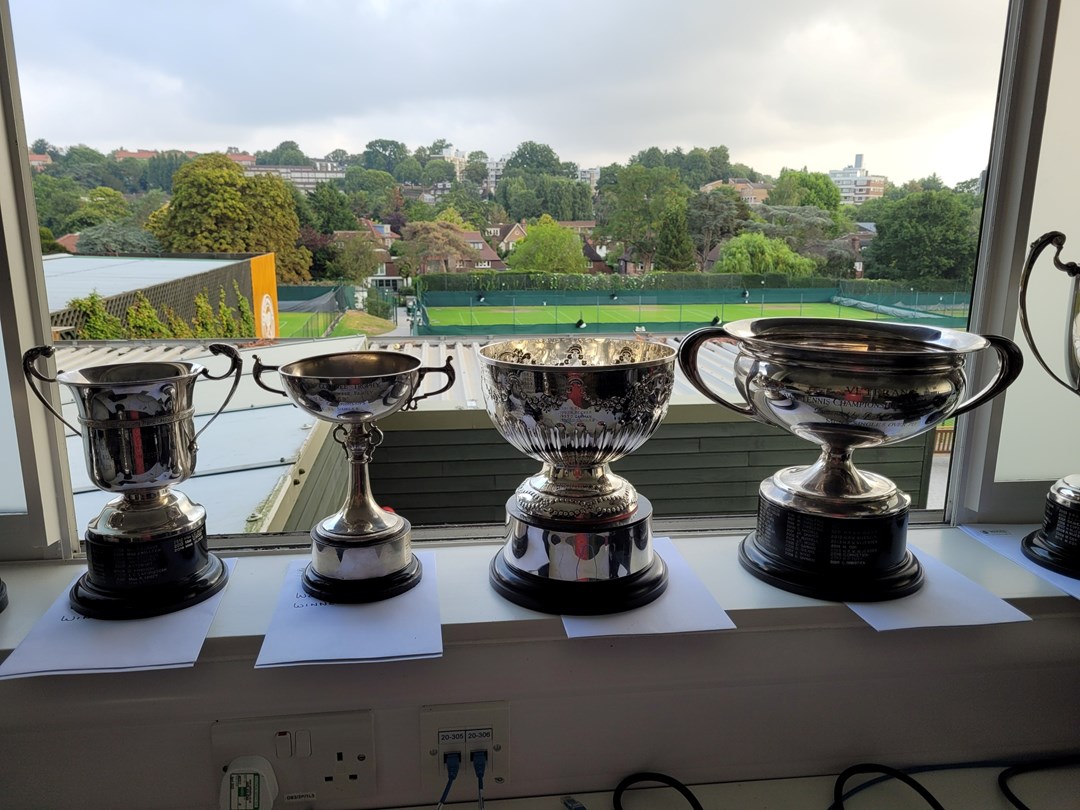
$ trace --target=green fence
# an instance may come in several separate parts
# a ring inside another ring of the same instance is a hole
[[[557,306],[562,307],[620,305],[736,304],[741,303],[810,303],[829,302],[837,293],[837,288],[799,288],[769,289],[761,287],[754,289],[721,289],[659,290],[619,292],[591,292],[556,290],[428,291],[420,292],[419,303],[427,307],[466,307],[470,306],[511,307]]]

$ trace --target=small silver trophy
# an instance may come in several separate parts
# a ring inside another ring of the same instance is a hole
[[[490,579],[495,591],[516,604],[549,613],[596,614],[622,611],[654,601],[666,587],[666,567],[651,545],[652,506],[630,483],[610,470],[609,464],[636,450],[651,436],[666,414],[674,380],[675,349],[662,343],[642,340],[555,338],[521,338],[488,345],[479,350],[483,390],[488,412],[498,432],[517,449],[544,464],[539,472],[525,480],[507,502],[507,543],[491,562]]]
[[[1063,263],[1059,256],[1067,238],[1062,232],[1052,231],[1041,236],[1032,244],[1021,277],[1019,299],[1020,323],[1027,342],[1040,366],[1058,383],[1074,393],[1080,393],[1080,266],[1075,262]],[[1049,490],[1046,500],[1042,527],[1022,539],[1022,552],[1030,559],[1047,568],[1072,577],[1080,577],[1080,474],[1070,474],[1054,483]],[[1065,380],[1053,371],[1041,355],[1030,329],[1027,303],[1030,275],[1040,254],[1051,245],[1055,248],[1053,264],[1072,279],[1071,296],[1067,299],[1065,337]]]
[[[216,419],[234,395],[242,370],[242,360],[233,346],[212,343],[209,352],[231,358],[229,370],[216,376],[199,364],[188,362],[135,362],[84,368],[48,377],[35,367],[39,358],[53,356],[53,346],[32,347],[23,357],[24,374],[33,393],[55,417],[81,437],[89,478],[100,489],[117,494],[90,523],[84,536],[88,570],[70,590],[71,605],[79,614],[98,619],[133,619],[169,613],[204,600],[225,586],[228,573],[218,556],[208,552],[204,508],[171,487],[188,479],[195,471],[198,437]],[[232,386],[220,407],[197,433],[194,428],[193,389],[199,378],[220,379],[233,375]],[[82,430],[72,426],[38,389],[33,381],[68,385],[73,394]]]
[[[758,578],[789,591],[829,601],[874,601],[900,597],[919,589],[923,576],[919,563],[905,547],[910,498],[885,476],[856,469],[851,460],[854,448],[891,445],[930,430],[945,419],[978,407],[1005,389],[1022,370],[1022,356],[1016,345],[1004,338],[900,323],[816,318],[760,318],[700,329],[688,335],[680,347],[679,364],[693,385],[709,399],[732,410],[820,445],[823,452],[813,465],[784,468],[760,484],[757,527],[740,545],[740,563]],[[712,390],[699,371],[697,357],[702,346],[713,339],[735,345],[734,386],[746,404],[732,403]],[[970,396],[965,364],[972,355],[990,347],[998,356],[997,375],[984,389]]]
[[[286,397],[311,416],[334,423],[333,438],[344,448],[350,471],[346,501],[338,512],[319,522],[312,530],[312,561],[304,570],[302,582],[307,594],[327,602],[356,603],[379,601],[404,593],[419,583],[422,572],[420,563],[411,551],[411,525],[408,520],[379,506],[371,492],[368,465],[384,435],[374,422],[398,411],[415,409],[420,400],[448,390],[456,380],[450,357],[440,368],[421,367],[421,361],[408,354],[384,351],[359,351],[316,356],[279,366],[264,365],[256,355],[252,375],[261,388]],[[446,384],[432,392],[416,395],[426,375],[439,372],[447,377]],[[273,388],[261,380],[266,371],[277,371],[285,390]]]

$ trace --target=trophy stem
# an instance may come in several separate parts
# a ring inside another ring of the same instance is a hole
[[[836,447],[823,444],[821,454],[814,464],[808,467],[785,469],[779,475],[782,484],[798,494],[848,500],[862,498],[880,498],[889,494],[882,485],[880,477],[869,477],[856,468],[852,460],[853,449],[846,446]],[[887,481],[889,490],[895,490],[895,486]]]
[[[606,521],[623,519],[633,514],[637,504],[637,493],[633,486],[622,477],[612,472],[607,463],[575,466],[555,465],[545,462],[540,472],[530,477],[520,485],[516,493],[517,504],[523,512],[541,519]]]
[[[365,423],[335,427],[333,438],[343,446],[349,462],[349,479],[346,500],[339,511],[322,522],[319,527],[321,533],[332,536],[359,537],[371,538],[400,530],[404,520],[399,516],[382,509],[373,497],[370,484],[368,464],[373,457],[375,448],[382,443],[383,433],[376,425]]]

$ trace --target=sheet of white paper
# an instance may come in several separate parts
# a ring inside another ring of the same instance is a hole
[[[992,593],[928,554],[908,544],[909,548],[923,566],[925,578],[923,586],[913,594],[899,599],[882,602],[846,603],[848,607],[878,631],[927,627],[974,625],[1031,621],[1029,617]]]
[[[420,583],[410,591],[380,602],[361,604],[330,604],[310,597],[302,589],[301,576],[306,560],[290,564],[255,666],[259,668],[267,667],[398,660],[439,657],[443,649],[434,551],[420,551],[416,555],[424,568]]]
[[[959,527],[988,547],[1023,567],[1040,578],[1075,598],[1080,599],[1080,579],[1069,577],[1043,567],[1025,557],[1021,549],[1021,540],[1031,532],[1041,527],[1033,525],[986,524],[988,525],[963,525]]]
[[[652,603],[623,613],[599,616],[563,616],[564,629],[570,638],[624,635],[639,635],[733,629],[735,625],[678,551],[669,537],[653,538],[653,547],[668,566],[668,586],[664,593]]]
[[[88,619],[71,610],[67,587],[0,667],[0,679],[45,675],[148,670],[194,666],[225,589],[202,602],[174,613],[142,619],[118,621]],[[236,558],[224,560],[231,573],[236,563]]]

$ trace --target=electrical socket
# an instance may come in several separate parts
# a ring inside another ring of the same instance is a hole
[[[356,807],[357,799],[376,795],[373,716],[369,711],[348,712],[218,721],[211,728],[211,744],[215,765],[221,770],[239,756],[263,756],[271,763],[279,785],[279,802],[286,807],[291,802],[303,802],[302,806],[308,810],[345,810]],[[220,770],[214,777],[220,779]]]
[[[420,714],[420,756],[422,784],[427,791],[444,787],[447,777],[445,762],[446,753],[456,752],[461,753],[461,769],[458,780],[472,778],[472,767],[469,756],[475,749],[489,752],[484,784],[502,784],[509,780],[509,704],[503,700],[482,703],[441,705],[422,707]]]

